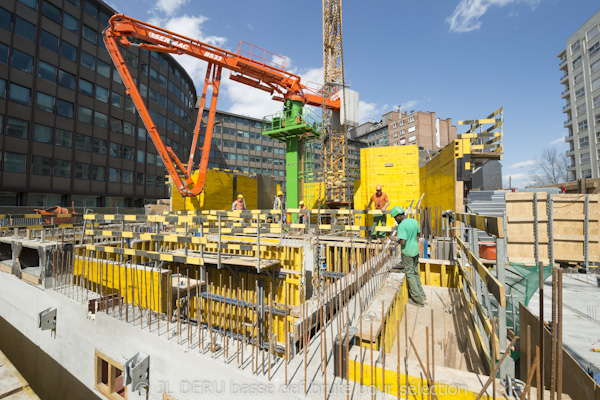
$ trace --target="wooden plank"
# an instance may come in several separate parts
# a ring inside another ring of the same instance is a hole
[[[504,233],[502,219],[498,217],[463,213],[454,213],[455,219],[466,224],[466,225],[474,227],[489,234],[500,238],[504,238]]]
[[[487,267],[470,251],[462,240],[458,237],[455,238],[463,251],[482,279],[489,291],[494,295],[500,306],[506,307],[505,291],[504,287],[491,273]]]

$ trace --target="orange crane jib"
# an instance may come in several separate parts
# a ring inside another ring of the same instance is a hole
[[[300,82],[300,76],[285,70],[285,63],[278,64],[272,61],[275,56],[284,59],[258,47],[241,42],[237,54],[212,45],[195,40],[121,14],[116,14],[110,18],[109,25],[104,32],[104,42],[116,68],[155,146],[178,190],[182,196],[195,196],[202,192],[205,183],[222,68],[230,70],[230,79],[269,92],[274,100],[282,101],[289,99],[303,102],[304,104],[336,110],[340,110],[340,98],[330,90],[322,87],[315,89],[307,87]],[[208,63],[197,119],[194,130],[192,144],[187,166],[182,163],[169,146],[165,146],[142,98],[124,59],[119,49],[119,44],[126,47],[137,46],[145,50],[176,54],[186,54],[204,60]],[[203,147],[198,147],[198,138],[209,85],[212,91]],[[197,182],[192,181],[192,170],[196,148],[202,149]],[[242,51],[242,43],[250,47],[249,51]],[[132,43],[129,38],[134,38],[142,43]]]

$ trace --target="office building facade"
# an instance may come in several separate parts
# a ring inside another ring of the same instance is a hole
[[[0,205],[46,207],[57,205],[96,207],[107,206],[138,206],[169,196],[165,181],[165,168],[136,111],[104,46],[102,33],[114,11],[104,3],[96,0],[7,0],[0,3],[0,152],[2,160],[0,175]],[[196,93],[192,80],[171,56],[132,47],[121,51],[166,145],[170,145],[181,159],[189,153],[195,114]]]
[[[560,64],[559,68],[563,73],[559,82],[565,86],[561,96],[566,102],[562,111],[567,115],[563,126],[569,130],[565,139],[569,146],[567,153],[568,165],[568,177],[569,181],[584,178],[600,178],[600,31],[600,10],[567,39],[567,47],[559,53]]]
[[[392,113],[392,119],[388,122],[389,130],[389,143],[394,146],[401,145],[408,145],[413,144],[419,146],[420,149],[435,151],[444,147],[449,143],[457,138],[457,127],[452,125],[450,118],[444,120],[436,117],[435,112],[418,112],[412,111],[408,113],[399,111]]]

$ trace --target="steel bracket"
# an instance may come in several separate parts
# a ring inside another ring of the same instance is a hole
[[[135,356],[127,361],[124,366],[124,375],[125,385],[131,384],[133,392],[149,386],[149,356],[139,351]]]
[[[56,330],[56,325],[57,309],[53,307],[51,307],[39,313],[39,328],[42,330]]]

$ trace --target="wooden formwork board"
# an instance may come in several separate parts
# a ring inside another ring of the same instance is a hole
[[[573,261],[584,262],[585,195],[559,194],[552,194],[553,206],[552,221],[553,229],[553,255],[555,261]],[[535,263],[534,193],[508,193],[505,195],[507,222],[507,252],[510,262]],[[590,262],[600,262],[600,195],[589,195],[588,221],[588,258]],[[548,193],[537,193],[538,238],[539,260],[545,263],[549,263],[548,200]]]

